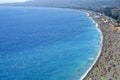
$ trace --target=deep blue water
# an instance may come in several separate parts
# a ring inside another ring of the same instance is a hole
[[[97,55],[100,47],[99,43],[100,41],[100,34],[96,29],[95,24],[93,24],[92,20],[89,19],[86,14],[76,10],[55,9],[47,8],[15,8],[1,7],[0,10],[0,80],[79,80],[80,78],[87,70],[93,62],[94,61],[89,61],[89,58],[96,58]]]

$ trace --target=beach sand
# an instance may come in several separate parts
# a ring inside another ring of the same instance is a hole
[[[91,12],[89,12],[89,17],[91,17],[98,25],[98,27],[102,33],[103,37],[102,42],[102,48],[99,55],[98,56],[97,60],[95,62],[88,71],[82,78],[81,80],[120,80],[120,31],[116,31],[116,30],[117,29],[113,28],[112,24],[113,26],[112,20],[108,19],[106,16]],[[107,19],[109,20],[108,22],[104,21]]]

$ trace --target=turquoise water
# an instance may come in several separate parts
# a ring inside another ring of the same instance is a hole
[[[87,14],[81,12],[76,10],[55,9],[47,8],[15,8],[1,7],[0,10],[0,80],[79,80],[80,78],[87,70],[93,62],[94,61],[89,61],[90,58],[96,58],[97,55],[100,47],[99,42],[100,44],[100,35],[92,21],[87,16]]]

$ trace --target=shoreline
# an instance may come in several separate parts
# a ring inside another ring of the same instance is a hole
[[[103,39],[102,38],[101,50],[98,55],[94,63],[89,69],[83,76],[81,79],[82,80],[119,80],[120,78],[120,31],[118,31],[114,29],[113,30],[114,25],[114,21],[110,18],[104,15],[94,12],[90,11],[91,12],[87,11],[85,11],[89,13],[89,17],[97,24],[97,28],[99,32],[100,31],[102,35]]]
[[[106,33],[112,31],[114,32],[112,32],[109,34],[116,33],[112,30],[110,29],[111,25],[107,25],[107,26],[105,25],[109,23],[105,23],[104,21],[100,22],[101,21],[101,17],[99,15],[98,19],[99,18],[98,20],[95,19],[96,13],[89,11],[91,12],[87,11],[84,11],[80,10],[80,11],[85,13],[88,15],[88,19],[89,18],[94,22],[92,23],[97,24],[95,25],[97,30],[100,34],[101,35],[100,38],[100,43],[99,41],[100,45],[99,43],[100,47],[100,50],[99,48],[98,54],[95,59],[91,66],[89,68],[85,73],[83,76],[81,76],[80,80],[103,80],[103,79],[99,77],[102,77],[103,76],[105,80],[109,80],[110,78],[105,77],[105,76],[109,76],[105,74],[106,75],[104,76],[101,74],[103,73],[96,72],[96,66],[97,68],[101,65],[99,65],[99,61],[103,62],[105,59],[104,57],[103,59],[103,54],[106,58],[107,54],[105,54],[105,50],[109,49],[110,48],[105,47],[106,45],[107,44],[108,47],[110,45],[108,44],[106,43],[109,42],[109,40],[108,36],[112,36],[108,34],[110,33]],[[103,68],[100,69],[108,68],[106,69],[107,71],[109,67],[106,67],[104,64]],[[92,14],[95,14],[93,16],[89,16]],[[91,78],[91,76],[93,76],[96,78]],[[119,77],[118,79],[114,79],[116,80],[120,79]],[[106,17],[104,16],[102,15],[102,17]],[[94,76],[95,74],[98,76]],[[106,37],[107,36],[107,39],[105,39]],[[112,37],[114,37],[113,34]],[[120,43],[119,41],[118,45]],[[111,37],[110,40],[111,42]],[[118,38],[119,39],[120,41],[120,38]],[[120,69],[119,66],[118,68]],[[100,75],[97,74],[99,73]],[[117,35],[119,34],[115,34]],[[118,37],[120,36],[116,36]],[[111,50],[107,50],[109,51]],[[114,60],[113,62],[115,62]],[[103,28],[104,27],[106,28]],[[107,49],[104,49],[105,48]],[[101,60],[102,59],[104,60]],[[93,73],[94,72],[96,73]],[[113,74],[112,75],[113,77]]]
[[[94,66],[98,60],[101,54],[103,46],[103,34],[99,27],[98,23],[96,22],[95,21],[92,17],[91,17],[89,12],[84,12],[87,14],[88,18],[92,20],[93,21],[93,25],[94,23],[97,30],[100,34],[100,48],[98,52],[98,54],[95,59],[93,63],[86,72],[80,79],[81,80],[83,80],[88,74]]]

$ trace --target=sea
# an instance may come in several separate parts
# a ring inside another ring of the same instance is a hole
[[[77,10],[64,9],[54,8],[46,8],[28,7],[30,8],[24,7],[0,7],[0,80],[80,80],[80,79],[86,72],[88,70],[95,60],[98,54],[100,47],[100,36],[101,36],[96,27],[96,24],[89,18],[87,14],[81,11]]]

